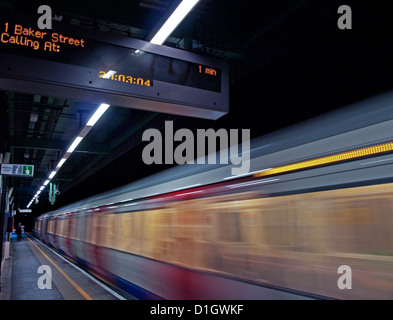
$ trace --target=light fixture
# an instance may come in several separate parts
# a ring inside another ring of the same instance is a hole
[[[77,136],[74,140],[73,142],[67,151],[67,153],[72,153],[79,144],[82,141],[83,137]]]
[[[58,164],[57,163],[56,169],[60,169],[67,159],[66,158],[62,158]]]
[[[156,44],[161,45],[169,36],[173,31],[198,2],[200,0],[183,0],[155,35],[150,42]]]
[[[103,103],[102,103],[93,115],[89,120],[86,125],[87,126],[94,126],[95,122],[96,123],[109,107],[111,105]]]
[[[51,179],[56,175],[57,171],[52,171],[48,178],[49,181]]]
[[[51,172],[48,178],[43,184],[29,203],[27,207],[28,208],[49,183],[52,178],[56,175],[58,171],[63,165],[66,161],[71,153],[76,149],[79,144],[88,133],[92,127],[96,123],[109,107],[109,104],[102,103],[91,117],[85,126],[80,132],[80,133],[74,140],[71,144],[66,153],[57,165],[55,170]],[[110,76],[116,73],[116,71],[111,70],[107,73],[112,72]]]

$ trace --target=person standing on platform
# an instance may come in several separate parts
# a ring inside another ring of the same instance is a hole
[[[22,233],[22,227],[20,222],[16,228],[17,240],[19,241],[21,239]]]

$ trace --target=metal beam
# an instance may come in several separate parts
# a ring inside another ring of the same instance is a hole
[[[38,189],[48,177],[50,172],[39,171],[41,172],[34,173],[34,183],[31,184],[33,185],[28,186],[24,186],[24,187],[29,188],[33,188],[35,193]],[[70,182],[74,180],[75,179],[75,175],[71,173],[71,174],[66,173],[68,174],[60,175],[61,176],[55,178],[54,180],[57,181]],[[20,187],[22,187],[19,183],[17,186],[14,186],[17,191]],[[37,180],[43,180],[36,184]]]
[[[10,137],[10,148],[21,148],[36,149],[45,150],[66,151],[66,149],[70,143],[70,141],[68,141],[57,139],[52,139],[50,140],[34,138],[18,137]],[[106,145],[100,144],[90,144],[87,142],[85,140],[75,152],[94,154],[109,154],[109,150]]]

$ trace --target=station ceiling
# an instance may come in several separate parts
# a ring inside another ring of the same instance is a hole
[[[389,38],[385,39],[388,22],[382,19],[371,1],[357,1],[357,23],[352,30],[341,31],[337,27],[337,9],[343,1],[285,0],[241,1],[235,0],[201,0],[194,9],[167,40],[165,45],[226,60],[230,67],[231,102],[230,113],[215,122],[112,106],[87,136],[57,175],[55,180],[62,194],[69,194],[60,203],[68,202],[130,182],[165,167],[147,168],[141,162],[141,135],[146,128],[162,129],[166,120],[177,121],[179,127],[251,128],[252,138],[272,131],[391,88],[384,80],[393,68],[390,56],[387,52]],[[35,165],[34,179],[11,177],[15,208],[24,208],[61,158],[70,142],[96,109],[98,105],[55,97],[6,91],[0,91],[1,142],[0,151],[10,163]],[[76,26],[148,41],[176,1],[152,0],[90,0],[70,1],[46,1],[56,15],[61,16],[62,22]],[[28,13],[35,13],[42,1],[22,1],[0,0],[0,7]],[[48,204],[47,193],[43,192],[39,206],[42,210]]]

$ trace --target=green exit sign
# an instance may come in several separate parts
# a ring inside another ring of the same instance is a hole
[[[1,174],[4,175],[18,176],[27,177],[33,177],[34,175],[34,167],[33,165],[15,164],[2,164],[1,167]]]
[[[23,165],[23,169],[22,171],[23,175],[28,175],[33,176],[34,170],[34,166],[30,165]]]

